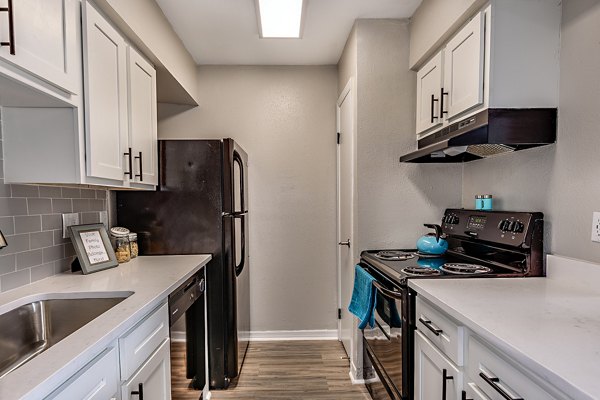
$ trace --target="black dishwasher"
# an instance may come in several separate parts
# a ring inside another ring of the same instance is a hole
[[[205,272],[203,267],[197,273],[188,279],[174,291],[169,296],[169,323],[171,328],[184,314],[186,319],[186,377],[192,380],[191,387],[198,389],[203,389],[206,383],[205,346]]]

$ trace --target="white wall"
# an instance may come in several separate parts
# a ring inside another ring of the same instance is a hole
[[[600,262],[600,244],[590,241],[592,211],[600,211],[600,159],[597,152],[600,147],[600,135],[598,131],[598,111],[600,107],[600,81],[598,74],[600,67],[600,53],[598,45],[600,34],[600,3],[596,0],[565,0],[563,4],[563,13],[561,35],[561,58],[558,142],[554,145],[465,164],[464,170],[463,205],[471,208],[473,196],[477,193],[493,193],[497,206],[504,209],[529,210],[533,209],[545,212],[546,228],[546,249],[556,254]]]
[[[337,72],[335,66],[308,67],[204,66],[198,68],[200,107],[159,121],[159,138],[213,138],[232,137],[249,153],[249,163],[251,314],[253,331],[336,329],[336,202],[336,177],[335,106],[337,98]]]

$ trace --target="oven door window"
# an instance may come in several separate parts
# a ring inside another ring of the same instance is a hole
[[[386,374],[397,390],[401,393],[402,387],[402,317],[401,312],[402,308],[402,304],[401,300],[389,298],[377,290],[377,306],[375,312],[375,327],[371,328],[367,326],[363,331],[363,335],[371,351],[383,368]]]

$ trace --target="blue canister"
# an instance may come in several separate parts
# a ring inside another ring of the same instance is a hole
[[[482,204],[482,206],[481,210],[488,211],[489,211],[493,210],[493,196],[489,194],[485,194],[487,195],[483,195],[481,200]]]
[[[483,208],[483,196],[481,195],[476,195],[475,198],[475,209],[478,210],[482,210]]]

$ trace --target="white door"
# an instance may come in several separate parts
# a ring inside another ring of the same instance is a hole
[[[443,66],[442,61],[442,55],[441,52],[436,55],[417,72],[417,121],[416,119],[417,134],[421,133],[427,130],[442,124],[442,119],[440,115],[440,101],[442,82],[442,70]]]
[[[354,154],[355,138],[354,115],[354,95],[352,79],[346,86],[337,103],[338,135],[338,153],[337,157],[338,169],[337,178],[338,184],[338,244],[339,297],[341,313],[340,330],[340,337],[347,354],[352,357],[352,349],[351,344],[354,331],[354,324],[353,317],[348,310],[352,292],[354,276],[354,243],[353,230],[355,161]]]
[[[34,75],[70,93],[77,93],[80,89],[81,69],[79,32],[80,20],[80,2],[76,0],[12,0],[13,34],[12,41],[15,47],[7,46],[0,46],[0,57],[16,65]],[[7,12],[1,12],[0,17],[0,41],[5,42],[11,42],[9,17]],[[8,7],[8,0],[0,0],[0,7]]]
[[[444,50],[444,92],[448,94],[444,96],[443,103],[446,118],[451,118],[478,105],[483,104],[484,76],[484,19],[480,12],[460,31],[449,41]]]
[[[147,61],[133,48],[128,47],[128,65],[129,123],[130,141],[134,159],[134,182],[156,185],[158,181],[157,129],[156,71],[152,65]]]
[[[165,340],[159,348],[122,387],[121,396],[121,400],[171,400],[171,380],[170,357],[170,340]]]
[[[123,181],[126,173],[131,173],[134,160],[128,149],[127,94],[127,47],[124,39],[88,2],[84,2],[84,72],[86,127],[86,155],[88,176]]]
[[[414,400],[457,400],[461,398],[462,384],[462,376],[457,367],[440,352],[424,335],[415,330],[415,348],[414,371]]]

